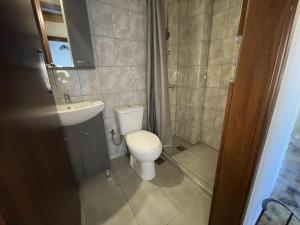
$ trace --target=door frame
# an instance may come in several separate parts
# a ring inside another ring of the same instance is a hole
[[[240,56],[236,72],[236,81],[229,90],[229,97],[227,103],[217,168],[209,221],[209,225],[240,225],[243,221],[251,189],[268,130],[275,105],[280,85],[288,49],[289,39],[293,24],[296,11],[299,0],[244,0],[243,4],[241,20],[238,34],[242,34],[242,42],[240,50]]]

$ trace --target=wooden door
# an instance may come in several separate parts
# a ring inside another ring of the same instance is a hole
[[[7,224],[22,225],[80,225],[80,205],[77,187],[71,168],[57,114],[53,97],[49,90],[45,68],[42,58],[38,50],[42,48],[34,17],[31,0],[1,0],[0,7],[1,47],[0,56],[1,70],[0,97],[0,192],[0,221]]]
[[[243,39],[241,47],[239,63],[237,69],[236,80],[232,94],[230,107],[227,120],[224,126],[224,134],[219,158],[209,224],[212,225],[238,225],[242,223],[249,194],[260,155],[263,148],[264,142],[276,99],[277,94],[280,83],[282,70],[289,37],[297,5],[299,0],[248,0],[245,21],[243,29]]]

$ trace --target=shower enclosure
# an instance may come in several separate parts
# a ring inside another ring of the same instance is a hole
[[[167,40],[167,54],[170,107],[172,124],[173,142],[172,146],[164,149],[166,155],[188,173],[209,192],[212,191],[224,117],[229,81],[234,79],[235,65],[238,53],[238,41],[237,32],[240,18],[241,0],[165,0]]]

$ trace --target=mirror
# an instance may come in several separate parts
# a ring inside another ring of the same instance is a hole
[[[44,54],[47,67],[56,68],[94,68],[93,50],[92,45],[89,28],[89,24],[85,0],[34,0],[34,8],[38,27],[43,42]]]
[[[49,47],[53,65],[57,67],[74,67],[72,55],[71,48],[69,41],[67,26],[65,21],[65,17],[63,11],[63,6],[61,0],[41,0],[40,3],[43,18],[44,22],[45,31],[47,35]]]

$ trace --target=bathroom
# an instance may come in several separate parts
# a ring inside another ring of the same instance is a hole
[[[169,118],[171,122],[172,142],[168,141],[162,143],[164,147],[162,160],[170,160],[157,166],[166,169],[171,165],[182,171],[195,183],[195,187],[179,175],[175,177],[168,182],[180,183],[173,189],[184,188],[180,192],[194,191],[197,197],[197,190],[200,186],[200,193],[205,193],[206,221],[213,188],[214,179],[220,142],[227,95],[230,80],[234,77],[235,64],[239,44],[237,34],[241,8],[241,1],[232,0],[210,1],[169,0],[164,2],[165,27],[169,34],[164,51],[167,56],[166,68],[168,76],[167,87],[169,87]],[[140,189],[126,180],[136,179],[129,166],[129,162],[127,158],[128,144],[120,135],[120,128],[117,121],[116,108],[126,106],[140,106],[144,108],[143,129],[147,129],[147,98],[146,94],[147,46],[147,6],[145,0],[119,1],[94,1],[87,1],[87,7],[94,54],[95,69],[48,69],[49,78],[55,99],[58,104],[65,102],[64,93],[69,94],[71,102],[91,100],[99,100],[104,103],[103,113],[109,156],[112,161],[112,174],[110,179],[119,183],[127,199],[130,199],[122,185],[133,185],[135,189]],[[185,198],[183,193],[183,203],[172,204],[166,201],[160,204],[169,204],[174,216],[167,218],[162,215],[152,224],[168,224],[173,220],[176,214],[184,212],[184,208],[193,205],[190,197]],[[90,208],[97,202],[90,201],[97,197],[101,198],[101,191],[93,197],[87,199],[85,212],[87,224],[93,224],[98,218],[90,218]],[[141,191],[144,189],[163,190],[164,186],[156,185],[152,187],[140,187]],[[132,209],[138,221],[143,221],[147,215],[140,215]],[[101,173],[90,180],[86,180],[83,184],[93,182],[101,177]],[[177,173],[169,169],[171,173]],[[133,118],[138,119],[138,115]]]
[[[246,56],[241,51],[243,39],[255,36],[245,28],[255,23],[253,14],[257,0],[78,0],[27,0],[24,14],[31,14],[25,22],[34,26],[34,39],[40,41],[37,50],[40,71],[39,82],[47,91],[36,102],[44,109],[45,121],[39,121],[41,132],[48,120],[50,133],[43,142],[42,132],[38,146],[45,146],[45,151],[38,153],[28,150],[32,154],[38,156],[19,164],[27,168],[22,175],[30,180],[33,173],[43,179],[32,179],[30,185],[40,185],[36,200],[29,204],[27,214],[31,215],[39,205],[57,204],[58,208],[46,207],[39,212],[49,215],[45,224],[52,225],[57,218],[58,224],[76,225],[219,225],[224,215],[224,225],[241,224],[247,208],[243,199],[248,199],[255,171],[259,163],[259,158],[252,158],[252,145],[256,140],[247,141],[247,136],[256,137],[250,133],[254,128],[245,127],[260,122],[253,114],[244,116],[229,110],[250,106],[260,109],[262,101],[242,103],[236,96],[251,97],[251,93],[237,94],[250,89],[237,86],[242,84],[242,65]],[[247,145],[239,155],[238,148],[231,144],[235,133],[232,123],[237,126],[245,121],[244,128],[238,133],[249,132],[244,138]],[[223,206],[232,204],[237,209],[241,209],[239,222],[227,219]],[[26,100],[31,104],[39,95],[33,84]],[[41,225],[41,217],[19,217],[30,222],[21,224]],[[225,200],[236,192],[244,196],[236,199],[240,205]],[[235,166],[240,163],[242,169],[238,172],[231,166],[226,157],[232,157]],[[32,133],[26,134],[27,140],[34,140],[36,128],[32,125]],[[277,185],[273,197],[286,192]],[[257,163],[248,169],[243,167],[251,159]],[[0,182],[0,225],[2,221],[1,201],[2,196]],[[269,16],[263,9],[270,10],[265,4],[259,15]],[[1,175],[7,179],[7,186],[14,183],[9,176]],[[24,116],[24,121],[37,118],[38,112],[31,117]],[[267,99],[269,93],[263,92],[257,93]],[[290,124],[294,124],[296,115],[292,114]],[[272,10],[280,8],[280,0]],[[260,78],[261,83],[273,80]],[[6,3],[11,13],[15,10]],[[4,211],[4,220],[10,212]],[[11,165],[18,165],[18,161],[12,161]],[[292,125],[288,130],[287,134],[292,133]],[[238,175],[231,177],[231,170]],[[250,84],[256,86],[258,79]],[[15,192],[22,194],[19,190],[11,188]],[[263,208],[260,203],[255,210]],[[252,117],[252,123],[245,123]],[[291,18],[285,23],[293,23]],[[261,150],[257,147],[257,157]],[[246,176],[248,181],[240,181]],[[50,197],[43,199],[48,192]],[[279,22],[274,19],[274,26]],[[30,146],[24,145],[27,151]],[[33,196],[29,191],[28,198]],[[18,0],[19,5],[25,4]],[[245,176],[246,172],[253,175]],[[21,82],[17,87],[22,88]],[[17,155],[25,156],[22,152]],[[49,182],[57,184],[52,186]]]

